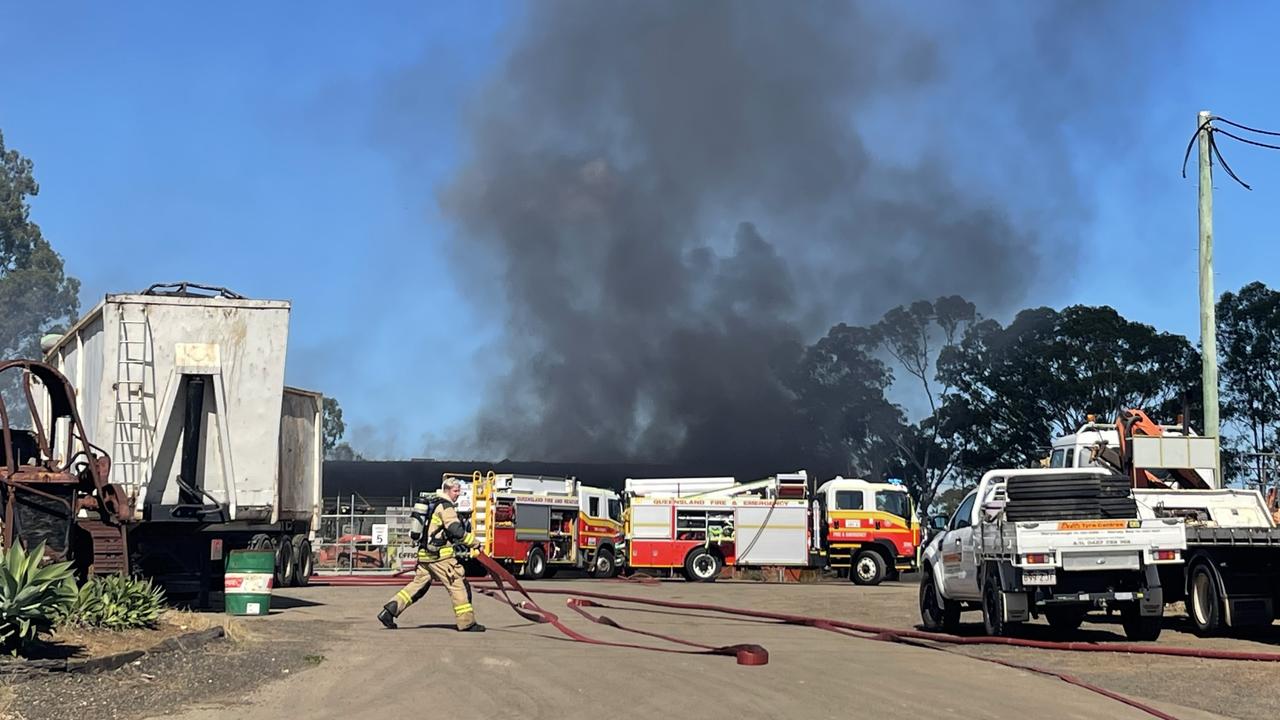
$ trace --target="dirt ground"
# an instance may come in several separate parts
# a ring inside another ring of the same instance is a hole
[[[1273,720],[1280,712],[1274,689],[1280,664],[981,646],[932,649],[843,636],[830,632],[697,611],[650,609],[611,600],[600,612],[630,627],[713,645],[758,643],[770,651],[769,665],[748,668],[720,656],[675,654],[573,643],[549,626],[530,623],[496,600],[477,593],[473,602],[487,634],[454,633],[446,595],[436,589],[403,616],[399,631],[384,630],[373,617],[396,587],[312,587],[279,591],[270,617],[237,619],[236,640],[208,646],[205,650],[158,655],[111,674],[31,680],[9,686],[0,716],[32,720],[176,717],[197,720],[234,716],[245,719],[390,717],[422,714],[420,691],[428,683],[450,717],[621,718],[691,714],[695,700],[731,717],[858,718],[896,713],[932,717],[953,713],[986,718],[1138,718],[1150,716],[1108,698],[1052,678],[983,661],[992,658],[1063,671],[1186,720],[1224,717]],[[909,580],[868,588],[845,583],[798,584],[665,582],[653,586],[571,579],[539,582],[530,586],[564,593],[534,596],[576,631],[602,640],[681,648],[662,641],[587,622],[565,606],[570,593],[595,592],[819,616],[890,628],[914,628],[918,586]],[[1184,620],[1170,616],[1158,645],[1280,652],[1280,625],[1258,637],[1200,639],[1186,632]],[[1118,622],[1098,614],[1074,638],[1099,643],[1126,642]],[[1037,622],[1025,629],[1028,637],[1060,640]],[[966,612],[964,634],[980,634],[980,615]]]

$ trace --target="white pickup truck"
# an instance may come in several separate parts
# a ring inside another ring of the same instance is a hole
[[[935,525],[938,531],[924,551],[919,610],[926,630],[955,632],[962,610],[982,610],[986,634],[996,636],[1011,634],[1017,624],[1043,614],[1055,629],[1069,631],[1078,628],[1087,612],[1096,607],[1119,607],[1127,637],[1137,640],[1155,640],[1160,633],[1163,603],[1158,566],[1181,563],[1187,540],[1182,519],[1139,519],[1127,478],[1097,468],[996,470],[985,473],[976,489],[967,495],[950,518]]]

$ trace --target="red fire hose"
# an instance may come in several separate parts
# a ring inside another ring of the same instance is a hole
[[[930,643],[961,645],[1000,645],[1064,651],[1161,655],[1244,661],[1280,662],[1280,653],[1261,653],[1180,647],[1165,647],[1120,643],[1103,645],[1079,642],[1059,642],[1000,637],[960,637],[946,634],[888,628],[830,619],[698,603],[688,603],[564,589],[526,589],[504,568],[486,555],[480,554],[475,557],[489,571],[494,587],[477,587],[481,593],[507,603],[521,616],[533,622],[550,624],[573,640],[599,645],[675,653],[734,656],[740,665],[763,665],[768,663],[768,651],[759,645],[745,644],[717,647],[627,627],[608,617],[589,613],[584,608],[612,609],[594,600],[614,601],[674,609],[707,611],[742,617],[775,621],[784,624],[807,626],[857,638],[900,643],[942,651],[948,651]],[[604,641],[586,636],[564,625],[556,615],[538,606],[530,593],[576,596],[565,599],[567,606],[588,620],[624,631],[701,649],[686,650]],[[971,658],[1051,676],[1131,706],[1163,720],[1177,720],[1172,716],[1135,700],[1091,684],[1071,675],[1020,663],[965,655]],[[399,584],[395,578],[324,578],[330,584],[372,585]],[[512,600],[506,589],[508,585],[526,599]],[[639,582],[651,584],[653,580],[642,577]]]

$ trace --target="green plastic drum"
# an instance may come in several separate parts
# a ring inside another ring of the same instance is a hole
[[[226,613],[230,615],[267,615],[270,608],[271,598],[271,590],[275,568],[275,552],[270,550],[234,550],[229,553],[225,568],[224,581],[224,603]]]

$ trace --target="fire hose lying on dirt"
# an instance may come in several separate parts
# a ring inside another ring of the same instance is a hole
[[[557,589],[525,589],[506,569],[486,555],[478,554],[473,557],[487,569],[493,584],[474,584],[479,592],[510,605],[517,614],[529,621],[551,625],[572,640],[598,645],[672,653],[731,656],[740,665],[758,666],[768,664],[768,650],[757,644],[714,646],[625,626],[609,617],[588,612],[586,608],[627,610],[598,602],[611,601],[671,609],[707,611],[740,617],[775,621],[782,624],[805,626],[857,638],[899,643],[947,652],[954,652],[933,644],[962,645],[1000,645],[1064,651],[1160,655],[1241,661],[1280,662],[1280,653],[1261,653],[1180,647],[1166,647],[1120,643],[1103,645],[1083,642],[1059,642],[1002,637],[962,637],[944,634],[882,627],[824,618],[706,604],[637,598],[632,596]],[[607,641],[589,637],[568,627],[554,614],[538,605],[530,594],[568,595],[566,606],[588,620],[620,630],[698,649],[688,650]],[[965,655],[968,657],[1053,677],[1121,702],[1158,718],[1176,720],[1173,716],[1133,699],[1091,684],[1073,676],[1044,668],[1001,660]],[[382,577],[365,579],[325,578],[321,581],[334,585],[395,584],[398,580]],[[511,598],[507,587],[525,598],[517,601]]]

